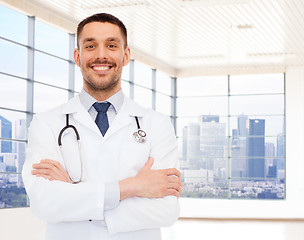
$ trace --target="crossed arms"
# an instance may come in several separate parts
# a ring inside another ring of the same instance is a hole
[[[154,160],[151,156],[145,165],[138,173],[135,177],[126,178],[126,179],[119,181],[120,195],[120,200],[132,197],[159,198],[170,196],[174,196],[179,197],[182,190],[182,183],[180,177],[180,172],[175,168],[164,169],[156,170],[151,170]],[[60,181],[70,183],[70,178],[68,174],[59,162],[52,160],[48,159],[44,159],[37,163],[32,165],[33,169],[32,174],[38,177],[42,177],[51,181],[57,180]]]
[[[174,134],[172,129],[168,131],[168,122],[161,122],[159,129],[155,130],[161,133],[167,132],[167,134],[162,134],[162,139],[158,139],[156,146],[151,147],[156,150],[150,154],[160,161],[154,163],[153,158],[149,158],[146,163],[135,176],[124,179],[118,182],[120,193],[120,202],[118,206],[108,211],[105,207],[105,187],[99,183],[89,182],[84,182],[77,184],[71,184],[67,173],[62,166],[60,162],[60,153],[54,153],[52,141],[54,134],[46,122],[40,116],[36,116],[29,130],[29,140],[27,158],[24,166],[23,175],[24,182],[31,202],[31,206],[33,213],[42,219],[48,222],[85,221],[90,219],[101,220],[105,220],[110,234],[114,234],[118,232],[134,231],[146,228],[156,228],[170,225],[176,221],[178,214],[178,206],[177,199],[180,195],[182,187],[179,171],[174,168],[170,168],[176,160],[177,155],[176,151],[176,147],[173,143]],[[41,129],[45,130],[43,136],[37,134]],[[153,164],[157,165],[158,170],[151,170]],[[160,150],[160,145],[166,146]],[[52,159],[59,159],[59,161],[51,160]]]

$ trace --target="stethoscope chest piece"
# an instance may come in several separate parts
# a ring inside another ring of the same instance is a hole
[[[138,128],[136,132],[133,133],[133,136],[135,140],[136,141],[140,143],[142,143],[146,142],[146,135],[145,131],[143,131],[140,127],[139,123],[138,118],[136,115],[135,117],[137,125],[137,129]]]
[[[139,129],[137,130],[139,131],[134,132],[133,135],[135,140],[140,143],[144,143],[146,140],[146,134],[143,130]]]

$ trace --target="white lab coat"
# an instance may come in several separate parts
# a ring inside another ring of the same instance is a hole
[[[104,204],[104,187],[107,182],[118,181],[135,175],[144,165],[150,156],[154,157],[153,169],[160,169],[177,167],[178,159],[176,141],[173,128],[168,117],[149,109],[143,108],[125,96],[123,105],[103,138],[97,126],[89,114],[81,104],[78,95],[65,104],[48,112],[35,115],[29,130],[27,156],[23,170],[23,179],[30,201],[31,208],[34,214],[47,223],[46,240],[105,240],[109,239],[122,240],[161,240],[160,227],[170,226],[178,219],[178,198],[171,196],[157,199],[153,199],[133,197],[119,202],[118,206],[109,210]],[[67,166],[72,175],[77,179],[80,173],[80,167],[78,149],[75,136],[70,130],[65,133],[63,139],[63,155],[57,142],[59,132],[66,124],[65,117],[68,113],[70,117],[70,123],[76,127],[80,135],[80,152],[83,163],[83,182],[74,184],[57,181],[51,181],[31,175],[32,164],[37,163],[42,159],[50,159],[58,161],[63,165]],[[134,140],[133,135],[137,128],[134,116],[138,116],[141,128],[147,133],[147,142],[139,143]],[[62,155],[66,156],[64,164]]]

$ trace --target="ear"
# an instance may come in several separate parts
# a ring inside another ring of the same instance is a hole
[[[79,58],[80,60],[79,56],[80,52],[79,54],[79,50],[77,47],[74,51],[74,60],[77,66],[80,67],[80,61]]]
[[[127,47],[126,48],[124,51],[124,66],[128,65],[129,61],[130,63],[131,52],[130,54],[130,49],[131,48]]]

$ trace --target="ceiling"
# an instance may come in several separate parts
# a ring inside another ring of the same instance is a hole
[[[60,27],[70,32],[74,32],[79,21],[95,12],[106,12],[114,14],[124,22],[128,30],[130,47],[134,58],[176,77],[186,76],[205,75],[239,74],[261,72],[282,72],[289,66],[304,65],[304,0],[298,0],[110,0],[0,0],[3,3],[14,8]]]

